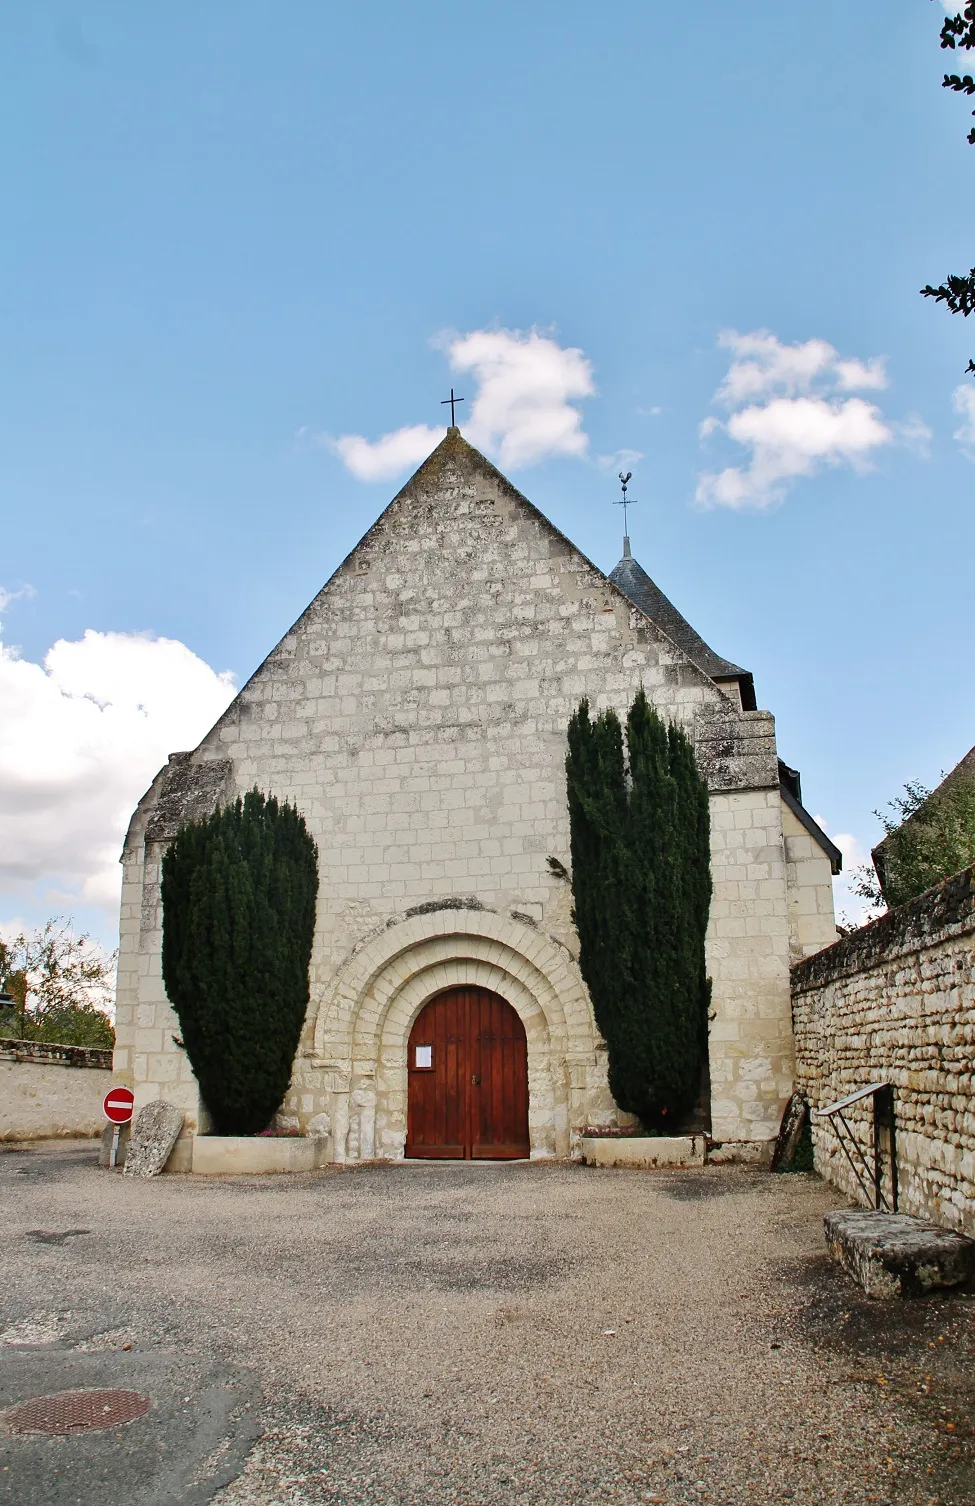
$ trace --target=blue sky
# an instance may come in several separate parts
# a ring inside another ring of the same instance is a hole
[[[68,909],[110,939],[112,896],[92,878],[93,847],[116,844],[117,810],[103,839],[77,815],[125,803],[146,740],[106,782],[82,752],[60,768],[49,748],[66,746],[52,694],[110,703],[84,676],[138,679],[131,634],[176,641],[152,660],[160,684],[157,736],[179,733],[179,675],[196,676],[201,733],[226,687],[204,668],[246,679],[409,473],[363,482],[344,462],[333,441],[439,424],[451,382],[485,413],[484,366],[450,367],[460,335],[537,330],[549,353],[572,352],[592,395],[567,387],[555,414],[579,414],[574,440],[511,449],[510,477],[605,570],[620,557],[617,457],[633,451],[633,552],[715,649],[754,670],[760,705],[776,712],[781,756],[801,768],[807,805],[865,848],[879,830],[870,813],[911,777],[931,783],[973,743],[971,623],[975,409],[953,408],[975,332],[916,295],[920,285],[972,264],[972,150],[966,102],[941,90],[940,6],[928,0],[819,0],[815,6],[705,0],[695,6],[494,0],[493,5],[194,2],[162,7],[42,1],[0,9],[3,184],[0,476],[4,640],[21,677],[6,704],[31,732],[0,757],[0,820],[31,786],[0,868],[0,922]],[[731,468],[746,481],[736,506],[700,477]],[[772,332],[749,388],[756,346],[718,342],[724,331]],[[59,639],[66,679],[39,667]],[[33,758],[40,740],[51,768],[39,784]],[[504,455],[504,418],[492,441]]]

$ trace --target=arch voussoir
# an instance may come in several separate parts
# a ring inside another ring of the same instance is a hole
[[[493,912],[450,908],[405,918],[362,945],[340,971],[318,1014],[314,1027],[313,1067],[329,1070],[334,1100],[331,1113],[334,1159],[356,1158],[367,1145],[379,1157],[402,1157],[406,1136],[407,1084],[406,1047],[413,1021],[431,997],[454,986],[478,986],[500,995],[515,1009],[525,1026],[528,1044],[529,1120],[533,1157],[566,1156],[569,1152],[569,1127],[580,1111],[571,1100],[579,1099],[580,1065],[587,1063],[586,1082],[600,1076],[597,1038],[588,999],[577,968],[564,949],[525,923]]]

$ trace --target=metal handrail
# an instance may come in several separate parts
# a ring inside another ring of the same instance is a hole
[[[849,1162],[857,1182],[869,1205],[871,1200],[875,1209],[896,1212],[898,1200],[896,1148],[893,1087],[887,1083],[875,1082],[860,1089],[844,1098],[813,1112],[818,1117],[831,1119],[837,1139]],[[865,1154],[843,1112],[868,1097],[873,1099],[873,1165],[872,1170]],[[883,1193],[880,1151],[880,1131],[884,1127],[889,1133],[891,1205]],[[872,1196],[861,1174],[861,1169],[873,1184]],[[851,1153],[851,1147],[856,1154],[859,1166]]]

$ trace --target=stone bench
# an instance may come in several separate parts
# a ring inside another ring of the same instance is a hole
[[[933,1290],[958,1286],[975,1274],[975,1240],[906,1215],[855,1209],[829,1213],[824,1219],[826,1242],[831,1255],[853,1278],[871,1298],[901,1298],[921,1296]]]

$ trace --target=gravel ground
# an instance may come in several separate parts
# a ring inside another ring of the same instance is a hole
[[[559,1165],[409,1164],[282,1177],[131,1182],[96,1168],[91,1146],[0,1152],[0,1330],[2,1405],[76,1384],[141,1387],[154,1401],[149,1412],[126,1428],[66,1438],[0,1437],[0,1502],[34,1506],[163,1506],[211,1500],[222,1506],[392,1506],[605,1503],[890,1503],[897,1506],[975,1506],[973,1428],[975,1301],[965,1295],[892,1305],[869,1303],[823,1254],[822,1217],[839,1200],[817,1179],[722,1168],[656,1174]]]

